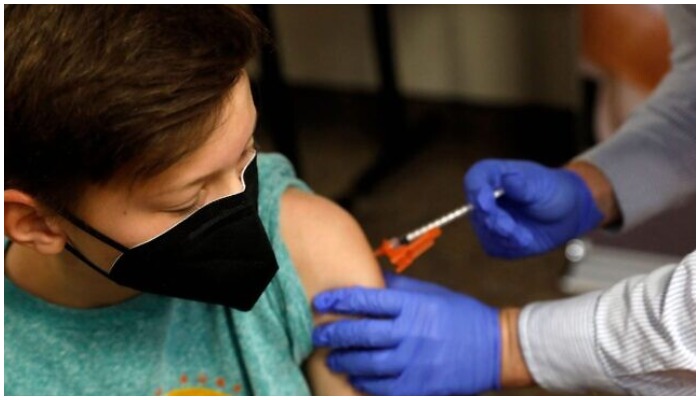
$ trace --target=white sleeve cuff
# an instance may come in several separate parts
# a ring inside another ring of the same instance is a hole
[[[613,393],[622,393],[614,383],[605,373],[596,353],[595,346],[595,311],[601,292],[593,292],[584,295],[566,299],[534,303],[525,307],[519,316],[519,338],[525,361],[535,381],[541,386],[550,390],[565,392],[579,392],[592,388]]]

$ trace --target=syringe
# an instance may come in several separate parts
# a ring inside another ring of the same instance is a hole
[[[405,270],[417,258],[431,247],[442,232],[441,228],[445,226],[459,218],[469,214],[474,208],[473,204],[468,203],[404,235],[384,240],[379,248],[375,252],[375,256],[386,256],[399,273]],[[496,189],[493,194],[496,199],[500,198],[505,192],[501,189]]]

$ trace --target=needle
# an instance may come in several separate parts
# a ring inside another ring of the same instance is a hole
[[[458,208],[451,212],[442,216],[423,226],[397,239],[399,243],[403,244],[407,244],[426,233],[428,231],[435,228],[440,228],[469,213],[474,209],[473,204],[470,203]],[[494,190],[494,198],[497,199],[503,195],[504,191],[501,189]]]
[[[402,236],[384,240],[379,248],[375,252],[375,256],[387,256],[392,264],[396,265],[396,270],[400,273],[410,266],[412,262],[431,247],[442,232],[441,228],[458,219],[470,213],[474,208],[473,204],[468,203]],[[498,200],[505,192],[501,189],[494,190],[494,198]]]

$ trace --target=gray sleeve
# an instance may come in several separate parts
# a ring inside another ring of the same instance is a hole
[[[545,388],[569,392],[596,389],[615,393],[661,395],[694,395],[696,391],[696,258],[693,252],[679,264],[663,267],[649,274],[632,277],[620,282],[609,289],[567,299],[531,304],[522,311],[519,321],[519,335],[524,358],[536,382]]]
[[[695,34],[695,5],[666,6],[673,48],[671,71],[667,74],[649,99],[639,107],[612,138],[578,157],[592,163],[602,170],[612,184],[622,213],[622,229],[627,230],[660,212],[681,202],[695,192],[696,89]]]

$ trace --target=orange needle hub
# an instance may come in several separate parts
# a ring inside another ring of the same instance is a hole
[[[406,244],[400,244],[395,240],[384,240],[379,248],[375,249],[375,256],[380,257],[385,255],[395,267],[397,273],[401,273],[407,269],[417,258],[434,245],[435,241],[442,233],[442,229],[438,227],[430,230]]]

